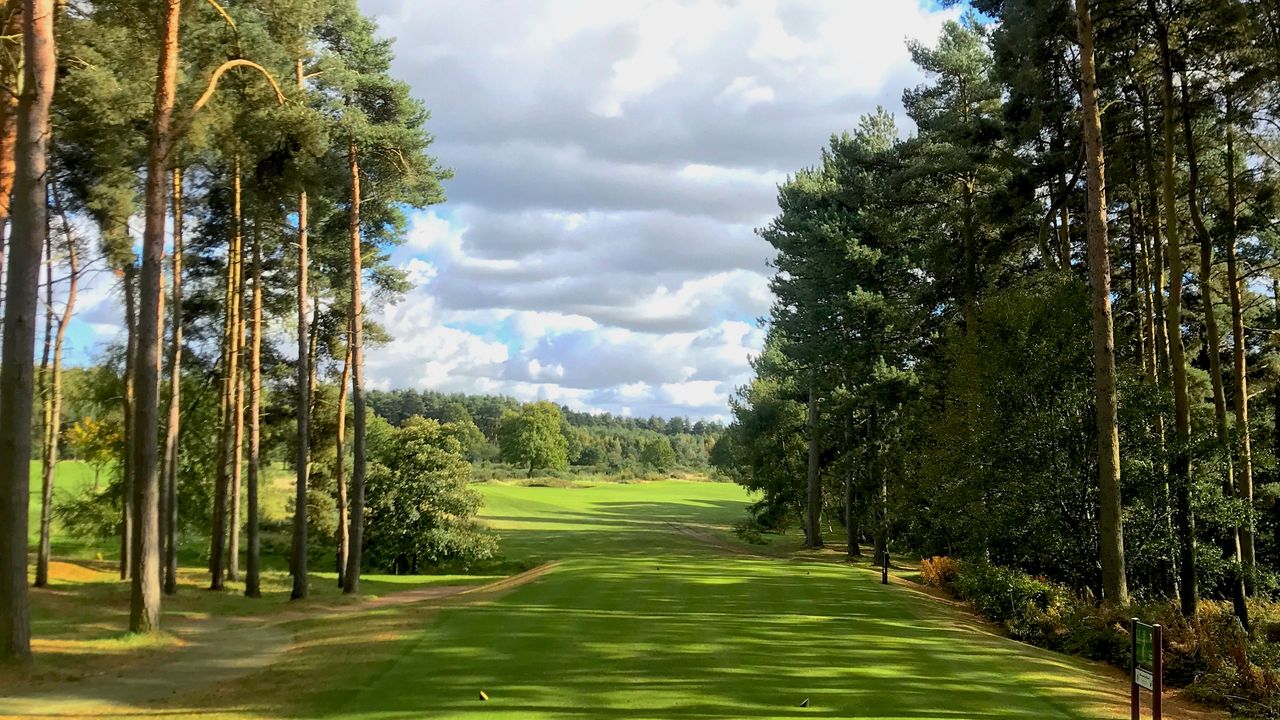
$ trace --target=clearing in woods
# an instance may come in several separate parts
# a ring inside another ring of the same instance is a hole
[[[56,683],[40,689],[39,715],[402,718],[753,718],[774,717],[945,718],[1127,718],[1127,685],[1116,671],[1003,639],[956,608],[900,584],[881,586],[877,572],[832,562],[799,562],[745,552],[726,528],[741,517],[748,497],[731,484],[668,481],[574,487],[484,486],[486,521],[501,533],[504,554],[533,567],[559,561],[528,579],[479,592],[424,592],[413,602],[370,602],[345,612],[319,611],[311,615],[285,610],[256,620],[282,638],[269,652],[270,664],[244,668],[233,681],[206,683],[190,680],[161,701],[151,696],[88,711],[88,683]],[[162,671],[143,661],[120,678]],[[241,647],[224,647],[223,658],[240,658]],[[1189,717],[1175,706],[1168,717]]]

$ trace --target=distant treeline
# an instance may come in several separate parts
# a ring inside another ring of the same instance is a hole
[[[644,465],[670,464],[674,467],[697,468],[707,467],[711,449],[725,428],[720,423],[677,417],[668,419],[655,416],[644,418],[623,417],[607,413],[596,414],[576,411],[561,406],[560,411],[560,430],[566,441],[568,464],[616,469]],[[517,399],[502,396],[447,393],[430,390],[399,389],[388,391],[370,391],[368,398],[369,408],[396,427],[409,418],[417,416],[448,422],[455,421],[463,408],[484,436],[484,443],[470,449],[472,460],[492,460],[500,457],[499,438],[503,415],[517,413],[524,407]],[[664,445],[669,445],[672,452],[667,454]]]

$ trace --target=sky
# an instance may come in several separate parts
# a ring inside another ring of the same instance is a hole
[[[914,0],[608,0],[469,0],[358,0],[395,46],[394,71],[431,110],[432,153],[453,172],[445,204],[412,213],[409,233],[392,257],[417,284],[399,303],[370,310],[396,339],[366,354],[369,386],[503,394],[523,400],[548,399],[578,410],[725,420],[729,395],[751,377],[749,358],[760,350],[764,334],[756,321],[770,310],[770,247],[754,233],[776,213],[776,187],[792,171],[815,163],[830,134],[855,127],[859,116],[882,104],[901,118],[901,90],[923,81],[905,49],[907,38],[933,42],[943,22],[959,13]],[[119,301],[106,278],[90,284],[71,337],[72,353],[87,357],[120,334]]]

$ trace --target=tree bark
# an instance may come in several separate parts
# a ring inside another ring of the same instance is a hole
[[[260,548],[259,524],[261,374],[262,296],[262,275],[261,244],[258,230],[255,225],[253,240],[253,287],[251,309],[251,339],[249,361],[249,440],[247,529],[248,548],[245,596],[252,598],[261,597],[259,560]]]
[[[821,491],[819,467],[818,418],[815,390],[811,379],[807,407],[808,455],[806,478],[806,547],[819,548],[823,546],[821,526]]]
[[[1204,320],[1205,348],[1208,358],[1214,402],[1216,438],[1225,451],[1226,472],[1222,481],[1224,496],[1231,499],[1236,496],[1230,436],[1227,420],[1225,389],[1220,358],[1221,339],[1213,303],[1212,271],[1213,259],[1213,241],[1200,211],[1198,194],[1199,182],[1198,151],[1192,127],[1193,115],[1189,93],[1187,75],[1184,71],[1180,76],[1180,84],[1182,107],[1182,124],[1188,164],[1188,203],[1191,220],[1199,241],[1201,307]],[[1238,526],[1233,525],[1224,532],[1221,541],[1223,557],[1232,565],[1227,574],[1235,611],[1243,626],[1248,629],[1250,624],[1245,596],[1244,578],[1240,568],[1241,552]]]
[[[1239,498],[1245,503],[1247,512],[1245,525],[1240,528],[1240,548],[1247,589],[1252,593],[1255,570],[1255,554],[1253,500],[1253,475],[1248,386],[1247,341],[1243,319],[1242,293],[1236,245],[1238,239],[1236,179],[1235,172],[1234,132],[1232,100],[1229,96],[1226,100],[1226,164],[1227,234],[1226,243],[1228,284],[1232,318],[1233,362],[1236,381],[1235,414],[1238,439],[1237,448],[1240,473],[1237,489]]]
[[[237,261],[237,291],[235,301],[238,305],[235,348],[239,359],[240,368],[234,377],[234,398],[233,405],[234,421],[232,467],[229,500],[229,517],[227,563],[227,579],[235,583],[239,578],[240,538],[243,522],[241,511],[244,471],[245,401],[245,376],[246,324],[245,281],[244,258]],[[241,238],[240,245],[243,251],[244,242]]]
[[[13,225],[0,362],[0,458],[0,521],[0,662],[28,663],[30,656],[30,625],[27,584],[27,544],[35,331],[40,253],[46,226],[46,172],[50,108],[56,76],[56,56],[53,0],[25,0],[23,17],[24,85],[19,103],[13,200]]]
[[[347,483],[344,470],[345,462],[346,408],[351,366],[351,356],[350,323],[348,323],[347,341],[343,366],[338,393],[335,442],[336,446],[335,477],[338,498],[337,499],[338,522],[337,573],[340,587],[345,587],[346,568],[349,555],[349,500]]]
[[[170,595],[176,594],[177,588],[178,504],[178,457],[181,422],[180,402],[181,394],[181,371],[183,332],[183,311],[182,268],[184,248],[183,170],[176,167],[172,172],[172,204],[173,232],[171,322],[171,344],[169,354],[170,378],[169,397],[164,456],[163,475],[165,505],[162,509],[164,520],[164,593]]]
[[[124,453],[121,483],[121,530],[120,577],[123,581],[131,576],[132,570],[133,540],[135,521],[132,499],[133,495],[134,470],[136,463],[134,439],[136,435],[135,369],[137,362],[137,332],[138,324],[137,301],[137,270],[132,250],[123,271],[122,288],[125,302],[126,340],[125,377],[122,400],[122,408],[124,419]]]
[[[145,194],[145,217],[138,325],[138,356],[135,370],[137,463],[135,469],[134,500],[137,529],[135,534],[131,601],[130,630],[138,634],[159,630],[161,593],[158,512],[159,479],[157,471],[158,389],[161,360],[161,311],[163,287],[162,269],[168,193],[167,160],[172,141],[170,130],[176,91],[181,0],[168,0],[163,23],[163,44],[159,55],[152,128],[149,145]]]
[[[66,333],[75,310],[79,284],[79,257],[71,226],[59,202],[58,208],[66,244],[69,272],[67,297],[61,317],[58,321],[53,350],[53,360],[50,378],[51,396],[49,404],[47,440],[43,465],[42,500],[40,539],[38,554],[36,586],[43,587],[48,584],[48,567],[51,554],[51,520],[55,474],[59,456],[59,440],[61,429],[62,389],[62,357]]]
[[[309,212],[307,191],[299,193],[298,212],[298,276],[297,280],[298,308],[297,423],[297,445],[295,459],[296,484],[292,555],[293,579],[291,599],[302,599],[308,596],[307,561],[307,489],[310,466],[310,377],[312,360],[308,332]],[[302,58],[295,61],[295,80],[300,89],[304,87],[304,71]]]
[[[41,404],[41,478],[42,482],[41,527],[43,532],[43,517],[53,490],[51,486],[45,487],[52,480],[52,473],[48,472],[50,436],[52,421],[51,361],[55,318],[53,303],[54,265],[51,234],[46,230],[44,244],[45,289],[44,314],[45,319],[42,346],[41,362],[36,377],[36,394]],[[43,552],[43,542],[38,546],[35,587],[47,587],[47,559]]]
[[[1099,519],[1101,565],[1103,578],[1103,601],[1116,606],[1124,605],[1128,599],[1123,542],[1114,337],[1111,301],[1111,275],[1109,258],[1104,147],[1094,64],[1094,42],[1092,21],[1087,0],[1076,0],[1078,40],[1080,45],[1082,121],[1087,171],[1088,203],[1087,239],[1089,272],[1092,290],[1092,322],[1095,371],[1096,422],[1098,439],[1099,487],[1100,514]]]
[[[225,554],[230,512],[228,507],[232,478],[231,471],[233,454],[236,450],[235,435],[235,417],[239,370],[240,286],[242,279],[242,234],[238,220],[233,225],[229,246],[225,298],[225,313],[222,391],[220,405],[222,414],[213,524],[214,528],[211,539],[211,589],[218,590],[223,588],[227,559]],[[233,193],[235,218],[239,218],[240,183],[238,155],[233,164]]]
[[[352,187],[349,227],[351,246],[351,321],[352,325],[351,354],[353,413],[353,463],[351,489],[350,545],[343,589],[347,594],[358,593],[361,567],[366,468],[366,438],[365,399],[363,377],[363,326],[362,289],[361,194],[359,156],[357,144],[353,141],[348,145],[349,165]]]
[[[1176,487],[1175,525],[1178,532],[1179,556],[1179,595],[1181,612],[1188,617],[1194,616],[1198,606],[1197,571],[1195,565],[1196,544],[1194,515],[1191,503],[1190,416],[1185,357],[1182,339],[1181,314],[1183,269],[1177,210],[1174,103],[1172,59],[1169,43],[1167,22],[1161,17],[1154,0],[1147,0],[1150,13],[1156,28],[1161,58],[1164,156],[1163,188],[1166,244],[1169,272],[1169,295],[1166,310],[1166,317],[1175,406],[1175,429],[1176,441],[1171,467]]]

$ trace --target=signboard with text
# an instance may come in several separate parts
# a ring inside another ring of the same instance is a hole
[[[1143,623],[1134,617],[1130,625],[1132,642],[1131,659],[1132,676],[1131,691],[1131,720],[1140,720],[1140,697],[1142,688],[1151,691],[1153,718],[1160,720],[1162,716],[1161,702],[1162,698],[1162,629],[1160,625]]]

